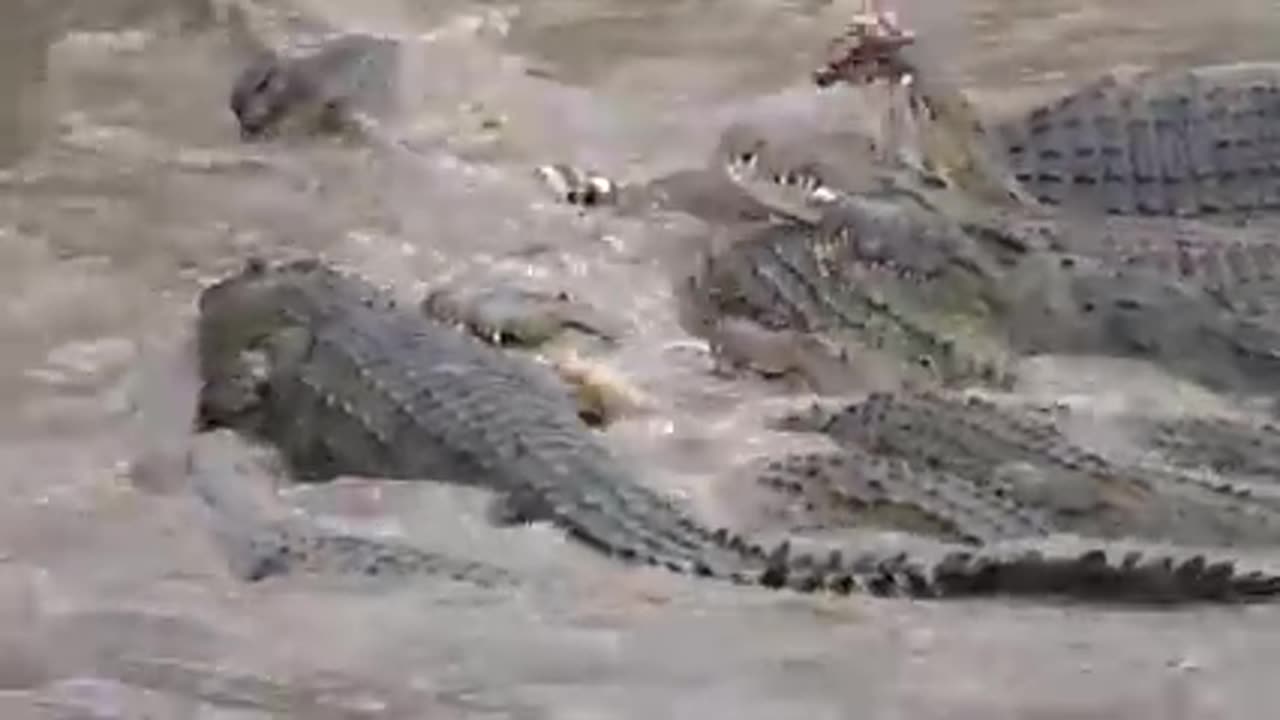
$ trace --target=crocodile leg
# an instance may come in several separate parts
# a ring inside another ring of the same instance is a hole
[[[1053,251],[1048,238],[1017,222],[1002,222],[998,213],[954,223],[924,198],[907,192],[843,198],[828,204],[821,225],[789,224],[765,228],[710,258],[690,289],[701,298],[693,304],[727,315],[744,316],[770,329],[822,333],[838,345],[843,333],[906,364],[925,359],[941,384],[1005,383],[1001,355],[1076,354],[1143,359],[1216,390],[1271,395],[1280,384],[1280,326],[1267,314],[1237,312],[1211,289],[1139,265],[1114,267],[1094,257]],[[1266,291],[1253,295],[1265,306]]]

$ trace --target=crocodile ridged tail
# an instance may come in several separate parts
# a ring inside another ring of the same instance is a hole
[[[792,590],[805,593],[861,594],[922,599],[952,599],[990,597],[1050,598],[1128,605],[1166,605],[1255,603],[1280,598],[1280,575],[1261,571],[1237,572],[1234,562],[1193,555],[1175,555],[1157,548],[1136,549],[1094,546],[1079,552],[1059,552],[992,546],[978,550],[955,550],[939,557],[872,551],[848,552],[823,543],[819,554],[793,552],[790,540],[768,548],[725,529],[707,530],[672,508],[663,512],[651,507],[649,517],[669,515],[659,527],[680,527],[683,531],[667,538],[678,541],[683,552],[646,547],[633,535],[637,525],[610,527],[610,533],[562,515],[562,524],[573,536],[607,555],[629,562],[666,568],[680,574],[721,579],[740,585]]]
[[[1202,603],[1248,603],[1266,601],[1280,596],[1280,576],[1260,571],[1239,573],[1231,561],[1211,561],[1200,555],[1178,558],[1157,552],[1127,551],[1109,555],[1105,549],[1093,549],[1077,554],[1048,555],[1031,549],[1002,556],[991,553],[957,551],[928,564],[905,554],[882,555],[866,554],[846,563],[837,551],[821,562],[807,556],[791,556],[786,542],[769,556],[768,567],[757,579],[762,586],[809,592],[831,592],[846,594],[858,591],[877,596],[948,599],[1000,596],[1038,598],[1057,598],[1118,604],[1159,605]]]

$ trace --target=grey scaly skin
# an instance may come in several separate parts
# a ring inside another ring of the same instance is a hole
[[[1280,578],[1259,572],[1237,575],[1231,563],[1208,562],[1200,555],[1181,560],[1130,553],[1113,563],[1103,549],[1054,558],[1030,550],[1003,557],[957,550],[934,562],[868,552],[823,556],[792,555],[786,541],[770,552],[726,531],[707,528],[637,482],[579,419],[565,393],[532,365],[403,307],[368,282],[311,260],[270,265],[252,260],[244,270],[206,289],[201,295],[198,331],[202,379],[199,427],[226,426],[267,441],[281,451],[295,473],[320,480],[340,473],[410,479],[436,479],[491,487],[504,495],[521,518],[550,520],[574,538],[614,558],[663,566],[675,571],[776,588],[921,597],[966,597],[992,595],[1061,596],[1116,602],[1254,601],[1280,595]]]
[[[1242,238],[1225,241],[1223,228],[1180,218],[1113,217],[1045,206],[1019,192],[1016,177],[991,151],[992,139],[959,89],[940,81],[905,48],[901,60],[915,79],[909,89],[917,148],[937,182],[923,182],[920,174],[894,173],[890,188],[874,192],[840,186],[840,178],[805,157],[836,157],[835,149],[822,144],[793,147],[788,155],[761,153],[751,172],[738,174],[745,187],[778,185],[775,180],[804,168],[806,178],[770,195],[783,212],[808,219],[764,229],[711,261],[694,288],[706,315],[738,315],[772,328],[838,334],[834,343],[888,350],[911,374],[921,357],[929,360],[945,384],[984,382],[979,363],[954,361],[974,355],[967,347],[1005,347],[1011,355],[1050,353],[1105,355],[1148,360],[1218,390],[1270,394],[1278,385],[1280,333],[1271,317],[1276,288],[1266,262],[1278,244],[1265,224]],[[1262,267],[1253,271],[1239,266],[1238,259],[1261,259]],[[1177,254],[1159,240],[1176,238],[1186,252]],[[900,343],[897,330],[910,332],[918,342]],[[1204,72],[1222,82],[1244,76]],[[862,162],[884,168],[879,158],[866,157]]]
[[[1077,212],[1068,218],[1058,214],[1007,215],[994,223],[1005,231],[1047,249],[1091,258],[1106,267],[1152,275],[1201,288],[1226,309],[1244,316],[1272,316],[1280,305],[1280,233],[1270,219],[1239,227],[1180,218],[1084,215]]]
[[[1269,485],[1274,485],[1274,478],[1280,477],[1280,429],[1272,422],[1251,421],[1246,419],[1205,416],[1170,418],[1149,422],[1146,433],[1149,447],[1172,464],[1189,469],[1207,469],[1223,476],[1256,479]],[[1270,502],[1275,502],[1273,493]]]
[[[1280,211],[1280,144],[1273,132],[1280,115],[1280,63],[1261,62],[1176,69],[1113,73],[993,127],[1016,180],[1043,204],[1109,214],[1191,217],[1228,220],[1247,219]]]
[[[944,469],[926,467],[894,454],[872,452],[852,444],[833,451],[791,454],[766,460],[756,475],[756,482],[788,503],[784,510],[802,527],[820,529],[872,527],[929,536],[945,542],[982,546],[1009,540],[1047,537],[1056,529],[1047,509],[1011,496],[1006,484],[973,482]]]
[[[970,233],[1037,250],[1085,257],[1101,267],[1193,286],[1205,292],[1220,305],[1242,316],[1272,316],[1280,305],[1280,228],[1265,218],[1244,227],[1228,227],[1195,219],[1168,217],[1142,217],[1085,212],[1078,208],[1054,208],[1037,205],[992,205],[974,199],[972,195],[901,173],[894,174],[887,190],[879,193],[847,192],[840,187],[839,174],[828,170],[830,163],[808,160],[812,156],[831,158],[834,152],[823,139],[815,139],[811,144],[789,147],[787,153],[762,151],[753,167],[737,169],[735,176],[753,195],[768,199],[780,215],[794,219],[792,225],[820,225],[825,214],[829,219],[850,213],[831,209],[851,196],[896,194],[905,201],[943,216]],[[775,178],[790,172],[785,168],[803,168],[805,180],[782,186]]]
[[[909,471],[929,476],[952,476],[985,495],[988,511],[1009,518],[1009,525],[1024,533],[1031,529],[1025,518],[1036,517],[1040,528],[1095,537],[1119,538],[1132,537],[1191,545],[1240,546],[1274,546],[1280,539],[1280,508],[1264,499],[1252,499],[1244,486],[1226,478],[1214,478],[1162,469],[1116,464],[1071,443],[1051,424],[975,398],[957,398],[935,392],[874,393],[862,400],[825,407],[817,405],[805,414],[786,418],[785,427],[823,432],[853,451],[907,464]],[[1239,432],[1227,432],[1228,437],[1239,438]]]

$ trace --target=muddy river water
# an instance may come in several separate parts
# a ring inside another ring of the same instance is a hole
[[[429,584],[381,587],[297,580],[248,585],[237,580],[166,451],[181,444],[193,382],[172,358],[185,339],[200,284],[239,266],[247,254],[320,253],[411,293],[427,283],[483,271],[574,293],[625,321],[629,340],[606,363],[645,393],[648,408],[610,429],[610,442],[708,517],[738,512],[734,469],[790,440],[759,430],[758,414],[781,394],[755,381],[712,376],[706,350],[678,325],[670,283],[700,231],[691,223],[584,215],[551,202],[528,172],[533,163],[569,160],[629,179],[703,162],[720,129],[735,116],[805,111],[814,95],[806,76],[828,37],[859,3],[810,0],[531,0],[524,3],[390,0],[4,0],[0,5],[0,387],[0,718],[25,718],[882,718],[1187,719],[1275,717],[1274,668],[1280,666],[1280,613],[1271,608],[1150,613],[985,602],[924,604],[856,598],[811,599],[717,586],[608,564],[543,528],[490,529],[482,497],[426,485],[347,482],[285,494],[281,501],[335,525],[468,552],[541,580],[515,592]],[[1219,62],[1280,56],[1280,5],[1259,0],[976,0],[945,3],[905,0],[898,5],[987,108],[1017,102],[1120,63]],[[404,126],[418,151],[397,156],[333,142],[242,145],[225,101],[231,78],[246,57],[233,16],[281,44],[320,26],[394,35],[415,44]],[[1059,374],[1038,389],[1169,401],[1160,379],[1115,373]]]

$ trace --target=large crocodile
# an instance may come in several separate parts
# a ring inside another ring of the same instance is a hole
[[[296,475],[318,479],[346,474],[467,483],[497,489],[516,518],[549,520],[580,541],[612,557],[662,566],[674,571],[769,587],[947,598],[989,595],[1064,596],[1119,602],[1245,601],[1280,596],[1280,577],[1261,572],[1238,574],[1230,562],[1209,562],[1199,555],[1180,560],[1131,552],[1113,562],[1104,548],[1054,557],[1030,549],[1008,554],[954,550],[938,561],[867,551],[793,556],[789,540],[770,550],[728,531],[709,528],[639,482],[581,422],[565,392],[534,365],[431,320],[366,281],[311,260],[273,264],[252,260],[242,271],[207,288],[201,295],[198,334],[202,385],[198,423],[203,429],[225,426],[265,439],[280,449]]]
[[[1191,214],[1255,218],[1269,207],[1242,175],[1265,181],[1271,142],[1264,122],[1280,65],[1265,64],[1140,74],[1128,83],[1105,81],[989,133],[960,89],[942,81],[903,44],[892,72],[911,75],[907,97],[918,153],[928,174],[890,172],[881,158],[850,151],[840,136],[815,137],[755,154],[734,177],[792,221],[755,231],[713,260],[695,285],[695,304],[710,305],[694,325],[714,331],[729,315],[754,321],[774,332],[798,331],[826,335],[836,355],[886,351],[912,374],[922,358],[945,383],[988,381],[992,346],[1016,355],[1054,352],[1145,358],[1214,388],[1272,394],[1277,386],[1274,261],[1280,238],[1269,221],[1233,229],[1180,216]],[[1106,188],[1089,197],[1048,196],[1037,173],[1068,153],[1084,188],[1088,177],[1107,178]],[[852,72],[854,82],[865,82],[857,32],[838,42],[818,78],[823,85]],[[848,183],[848,165],[876,168],[889,187],[870,192],[862,182]],[[1218,149],[1203,163],[1178,166],[1202,146]],[[1104,135],[1107,123],[1124,125],[1127,134]],[[1077,128],[1068,143],[1058,126]],[[1115,155],[1123,155],[1125,172],[1117,170]],[[1169,107],[1180,108],[1176,127]],[[1096,152],[1080,151],[1092,141]]]

